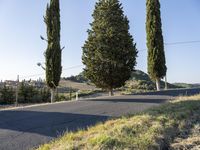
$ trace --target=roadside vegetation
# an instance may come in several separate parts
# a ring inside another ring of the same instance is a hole
[[[51,101],[50,98],[51,94],[49,88],[45,87],[43,87],[39,88],[28,84],[26,83],[28,82],[22,81],[19,86],[18,91],[18,103],[21,104],[29,104],[44,103],[48,103]],[[67,87],[62,85],[57,88],[57,91],[55,95],[55,102],[66,101],[76,99],[76,92],[78,92],[78,97],[81,98],[87,97],[92,95],[95,96],[95,94],[105,92],[102,90],[98,89],[93,86],[86,86],[83,82],[83,85],[75,82],[70,82],[72,86],[73,87]],[[1,88],[0,89],[0,105],[4,106],[9,105],[9,106],[15,104],[16,100],[16,87],[10,87],[5,85]],[[84,88],[85,86],[85,90],[83,90]],[[80,86],[80,90],[79,88]]]
[[[14,89],[11,87],[2,86],[4,87],[1,89],[0,90],[0,104],[10,104],[14,103],[15,93]]]
[[[115,89],[115,93],[122,94],[122,95],[127,94],[141,93],[145,92],[154,91],[156,90],[156,86],[155,82],[151,80],[148,74],[140,70],[136,70],[131,73],[131,77],[125,83],[125,85],[119,88]],[[91,91],[91,93],[93,93],[92,91],[97,91],[102,92],[104,91],[99,88],[95,87],[95,85],[85,77],[83,72],[81,72],[81,73],[75,76],[72,76],[67,78],[63,78],[60,83],[60,86],[63,87],[67,86],[67,88],[70,88],[83,91]],[[168,83],[167,84],[168,88],[171,89],[181,88],[181,86],[175,85]],[[165,88],[165,83],[164,81],[160,81],[161,85],[160,85],[162,89]]]
[[[74,133],[73,132],[64,134],[62,137],[42,146],[37,149],[40,150],[54,150],[91,149],[96,150],[103,149],[105,150],[110,149],[114,149],[118,150],[127,149],[143,150],[152,149],[198,149],[200,145],[200,117],[199,119],[200,111],[200,94],[195,96],[187,97],[182,97],[178,98],[160,106],[149,110],[139,114],[131,115],[117,119],[110,120],[104,123],[101,123],[93,127],[90,127],[86,130],[81,130]]]
[[[151,91],[155,91],[156,89],[156,83],[153,81],[151,79],[148,74],[147,74],[144,72],[140,70],[134,70],[136,71],[132,72],[130,79],[127,81],[126,82],[125,86],[121,88],[122,94],[127,94],[142,93]],[[171,84],[169,83],[167,83],[167,87],[170,89],[174,89],[181,88],[180,86]],[[165,83],[164,81],[160,81],[160,88],[163,89],[165,88]]]
[[[33,86],[26,84],[24,83],[26,82],[21,82],[18,91],[18,103],[24,104],[25,103],[45,103],[50,101],[50,93],[49,89],[44,87],[45,88],[36,88]],[[15,88],[4,86],[4,87],[0,89],[0,105],[7,105],[14,104],[16,101],[16,88]]]
[[[76,92],[78,92],[78,94],[79,98],[94,97],[103,95],[106,96],[106,91],[99,88],[98,88],[90,81],[86,79],[83,72],[80,73],[80,74],[66,78],[64,78],[61,80],[56,92],[55,96],[55,100],[56,102],[61,101],[67,101],[72,100],[76,98]],[[145,72],[139,70],[135,70],[135,71],[131,73],[131,75],[130,79],[126,82],[124,86],[115,90],[114,91],[116,95],[122,95],[140,93],[155,91],[155,84]],[[50,101],[50,91],[44,83],[44,86],[38,87],[34,87],[36,86],[29,85],[27,81],[22,81],[19,86],[18,94],[19,92],[18,102],[21,104],[45,103],[51,102]],[[16,87],[10,87],[5,85],[0,88],[0,105],[7,105],[14,104],[16,100],[15,101],[16,93]],[[178,84],[176,85],[168,83],[168,87],[169,89],[173,88],[174,89],[183,87]],[[161,88],[165,88],[165,83],[161,80]]]
[[[87,80],[82,71],[80,74],[66,78],[64,78],[61,80],[56,92],[55,96],[55,100],[56,102],[61,101],[67,101],[72,100],[76,98],[76,92],[78,92],[79,98],[106,95],[105,90],[96,87],[91,81]],[[140,93],[155,91],[155,84],[145,72],[139,70],[135,70],[131,75],[130,79],[126,82],[124,86],[120,88],[118,88],[114,91],[116,95],[122,95]],[[41,88],[37,87],[30,85],[29,85],[27,81],[22,81],[19,86],[18,94],[19,92],[18,102],[21,104],[45,103],[50,102],[50,91],[44,83],[44,86],[40,87]],[[10,87],[5,85],[0,88],[0,105],[7,105],[14,104],[16,100],[15,101],[16,93],[16,87]],[[173,88],[181,88],[181,86],[175,85],[168,83],[168,87],[169,89]],[[165,83],[161,80],[161,88],[165,88]]]
[[[77,90],[72,90],[71,92],[63,93],[59,93],[58,96],[57,94],[55,98],[56,102],[61,101],[67,101],[76,99],[76,94]],[[105,91],[99,90],[79,90],[78,92],[78,96],[79,100],[81,98],[86,98],[90,96],[93,97],[95,97],[95,93],[97,96],[99,93],[103,93]]]

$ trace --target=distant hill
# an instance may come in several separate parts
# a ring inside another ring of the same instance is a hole
[[[87,83],[90,81],[85,77],[83,72],[81,72],[81,73],[75,76],[65,77],[62,79],[65,80],[81,83]]]
[[[150,77],[148,76],[149,75],[144,72],[140,70],[134,70],[136,71],[132,72],[130,80],[140,80],[151,81]]]
[[[131,89],[148,90],[155,90],[155,84],[145,72],[139,70],[135,70],[137,71],[132,72],[131,77],[126,83],[124,87],[125,88]],[[81,73],[75,76],[67,77],[62,79],[61,84],[63,86],[68,85],[66,86],[70,86],[73,88],[83,90],[83,89],[87,90],[91,89],[95,89],[95,87],[84,75],[82,71]],[[168,83],[168,88],[179,88],[182,86],[175,85]],[[161,88],[164,88],[165,86],[165,84],[162,80],[161,82]]]
[[[155,82],[152,81],[148,75],[148,74],[140,70],[137,70],[133,72],[129,81],[127,81],[128,86],[129,84],[129,89],[131,85],[131,88],[138,89],[151,90],[155,90],[156,84],[155,86]],[[181,88],[177,85],[175,85],[168,83],[167,82],[168,88]],[[165,82],[163,81],[161,81],[161,88],[165,88]]]
[[[173,84],[182,88],[195,88],[200,87],[200,84],[195,84],[181,83],[173,83]]]
[[[93,85],[87,83],[81,82],[77,82],[76,80],[76,82],[73,80],[67,79],[63,79],[60,81],[60,85],[58,86],[63,87],[65,87],[74,89],[75,91],[80,90],[96,90],[97,88]]]
[[[130,90],[134,89],[141,90],[153,90],[155,89],[155,85],[154,82],[152,82],[148,75],[142,71],[138,70],[137,70],[133,72],[132,71],[131,78],[126,82],[125,87]]]
[[[73,91],[84,90],[98,90],[98,88],[96,88],[94,84],[92,84],[84,75],[82,71],[80,74],[74,76],[66,77],[62,78],[60,82],[60,85],[58,86],[63,87],[67,87],[68,89],[70,88],[75,90]]]

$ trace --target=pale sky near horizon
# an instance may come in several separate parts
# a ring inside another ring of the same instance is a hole
[[[20,79],[33,79],[41,77],[44,78],[44,71],[36,65],[39,62],[44,62],[44,58],[43,54],[46,48],[46,43],[40,39],[40,35],[46,36],[46,28],[43,19],[48,1],[50,0],[0,0],[0,80],[15,80],[18,74],[20,75]],[[62,77],[64,77],[77,74],[82,71],[82,64],[81,60],[82,50],[81,48],[87,38],[87,31],[90,27],[89,25],[92,21],[92,14],[96,0],[60,0],[61,10],[61,43],[65,48],[62,55],[62,65],[65,70],[63,70]],[[172,43],[190,41],[200,41],[200,19],[198,19],[200,15],[200,0],[160,0],[161,4],[162,25],[164,39],[165,43]],[[169,82],[177,82],[200,83],[200,71],[199,67],[200,63],[200,42],[195,42],[193,43],[170,45],[165,45],[166,60],[168,69],[167,76]],[[125,15],[127,15],[130,22],[130,32],[133,36],[139,51],[136,68],[141,70],[147,73],[146,31],[145,33],[146,9],[145,0],[120,0],[123,6]]]

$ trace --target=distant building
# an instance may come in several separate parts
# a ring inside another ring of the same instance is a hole
[[[28,80],[24,80],[22,81],[24,84],[28,86],[32,86],[36,88],[43,88],[47,87],[47,86],[44,81],[40,79],[36,80],[30,80],[32,79]],[[3,81],[5,82],[0,81],[0,88],[4,87],[5,86],[14,88],[18,87],[16,86],[21,84],[21,81],[19,84],[18,81],[8,80]]]
[[[43,81],[37,80],[38,81],[33,80],[28,84],[37,88],[42,88],[46,87],[46,85]]]
[[[17,81],[9,80],[5,80],[3,85],[7,86],[8,87],[13,87],[13,88],[17,86]]]

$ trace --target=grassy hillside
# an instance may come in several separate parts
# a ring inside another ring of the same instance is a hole
[[[62,78],[65,80],[74,81],[72,82],[86,83],[91,82],[84,76],[84,72],[81,72],[81,73],[75,76],[69,76],[71,77]]]
[[[133,72],[130,79],[127,81],[125,85],[122,89],[122,90],[127,91],[133,92],[136,91],[144,91],[155,90],[155,83],[151,80],[147,74],[142,71],[138,70],[137,70]],[[84,90],[88,90],[95,89],[95,87],[90,81],[85,78],[83,73],[80,73],[80,74],[76,76],[72,76],[67,78],[63,78],[65,79],[61,81],[61,85],[64,86],[70,86],[75,89]],[[181,87],[171,84],[168,83],[168,88],[179,88]],[[162,80],[161,82],[161,88],[164,88],[165,86],[165,84]]]
[[[78,92],[79,99],[81,96],[81,98],[93,95],[93,96],[97,94],[95,93],[100,93],[104,92],[100,89],[95,87],[94,85],[87,83],[81,82],[83,83],[73,81],[71,80],[62,79],[60,82],[59,86],[57,90],[58,90],[58,95],[56,97],[56,101],[64,101],[74,99],[76,98],[76,92]]]
[[[70,80],[61,80],[60,83],[60,87],[66,87],[78,90],[96,90],[97,89],[94,85],[86,83],[77,82]]]
[[[156,87],[155,82],[152,81],[148,75],[149,74],[144,73],[143,71],[137,70],[136,71],[132,73],[131,78],[127,81],[125,85],[125,89],[132,92],[137,91],[147,91],[156,90],[155,87]],[[179,88],[181,87],[168,83],[167,82],[168,88],[172,89],[170,88]],[[161,88],[165,88],[165,82],[163,81],[161,81]]]
[[[179,98],[176,100],[158,107],[139,114],[134,115],[130,115],[119,119],[114,119],[87,129],[88,130],[81,130],[77,132],[73,133],[67,133],[62,137],[48,144],[42,146],[37,150],[86,150],[90,149],[95,150],[107,150],[111,149],[120,150],[126,149],[139,150],[145,150],[149,149],[153,150],[160,149],[180,149],[184,147],[189,147],[189,149],[198,149],[200,144],[200,116],[200,95],[195,96]]]

